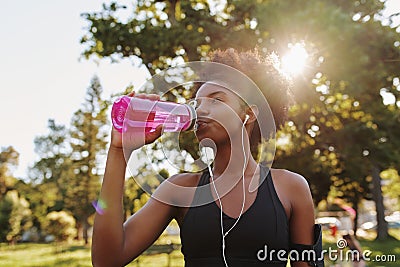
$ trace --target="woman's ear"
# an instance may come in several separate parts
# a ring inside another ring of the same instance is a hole
[[[248,117],[250,118],[246,121],[249,123],[252,123],[253,122],[257,119],[259,112],[258,107],[255,105],[251,105],[247,108],[246,109],[246,115],[250,116]]]

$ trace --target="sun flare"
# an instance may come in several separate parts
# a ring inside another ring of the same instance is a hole
[[[289,50],[286,55],[285,54],[282,58],[282,70],[290,75],[297,75],[303,72],[309,55],[304,47],[304,45],[300,43],[295,43],[297,44],[288,44]]]

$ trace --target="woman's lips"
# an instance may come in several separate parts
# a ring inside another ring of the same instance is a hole
[[[207,123],[203,122],[197,122],[196,125],[196,130],[199,130],[207,126]]]
[[[199,118],[201,119],[197,119],[196,124],[196,125],[195,129],[198,130],[203,128],[207,126],[210,121],[209,119]]]

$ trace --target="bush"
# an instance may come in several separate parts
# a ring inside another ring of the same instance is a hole
[[[54,211],[47,214],[46,219],[42,228],[47,233],[54,236],[56,241],[69,241],[76,236],[75,220],[73,216],[64,211],[60,211],[58,212]]]
[[[14,190],[8,191],[2,201],[0,201],[0,241],[14,242],[19,240],[23,231],[28,229],[32,225],[31,218],[31,211],[29,208],[29,203],[25,199],[18,196],[18,192]]]
[[[6,239],[7,235],[11,228],[10,225],[9,221],[13,205],[13,204],[10,199],[6,198],[4,198],[4,199],[0,201],[0,242],[8,241]]]

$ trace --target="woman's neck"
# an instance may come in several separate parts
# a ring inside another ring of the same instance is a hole
[[[240,143],[231,145],[231,143],[222,145],[217,145],[217,151],[214,162],[213,171],[215,177],[218,177],[222,175],[226,175],[242,173],[244,168],[245,177],[251,174],[257,169],[258,163],[254,159],[251,154],[248,143],[244,145],[244,152],[241,141]],[[246,163],[244,160],[246,155]]]

